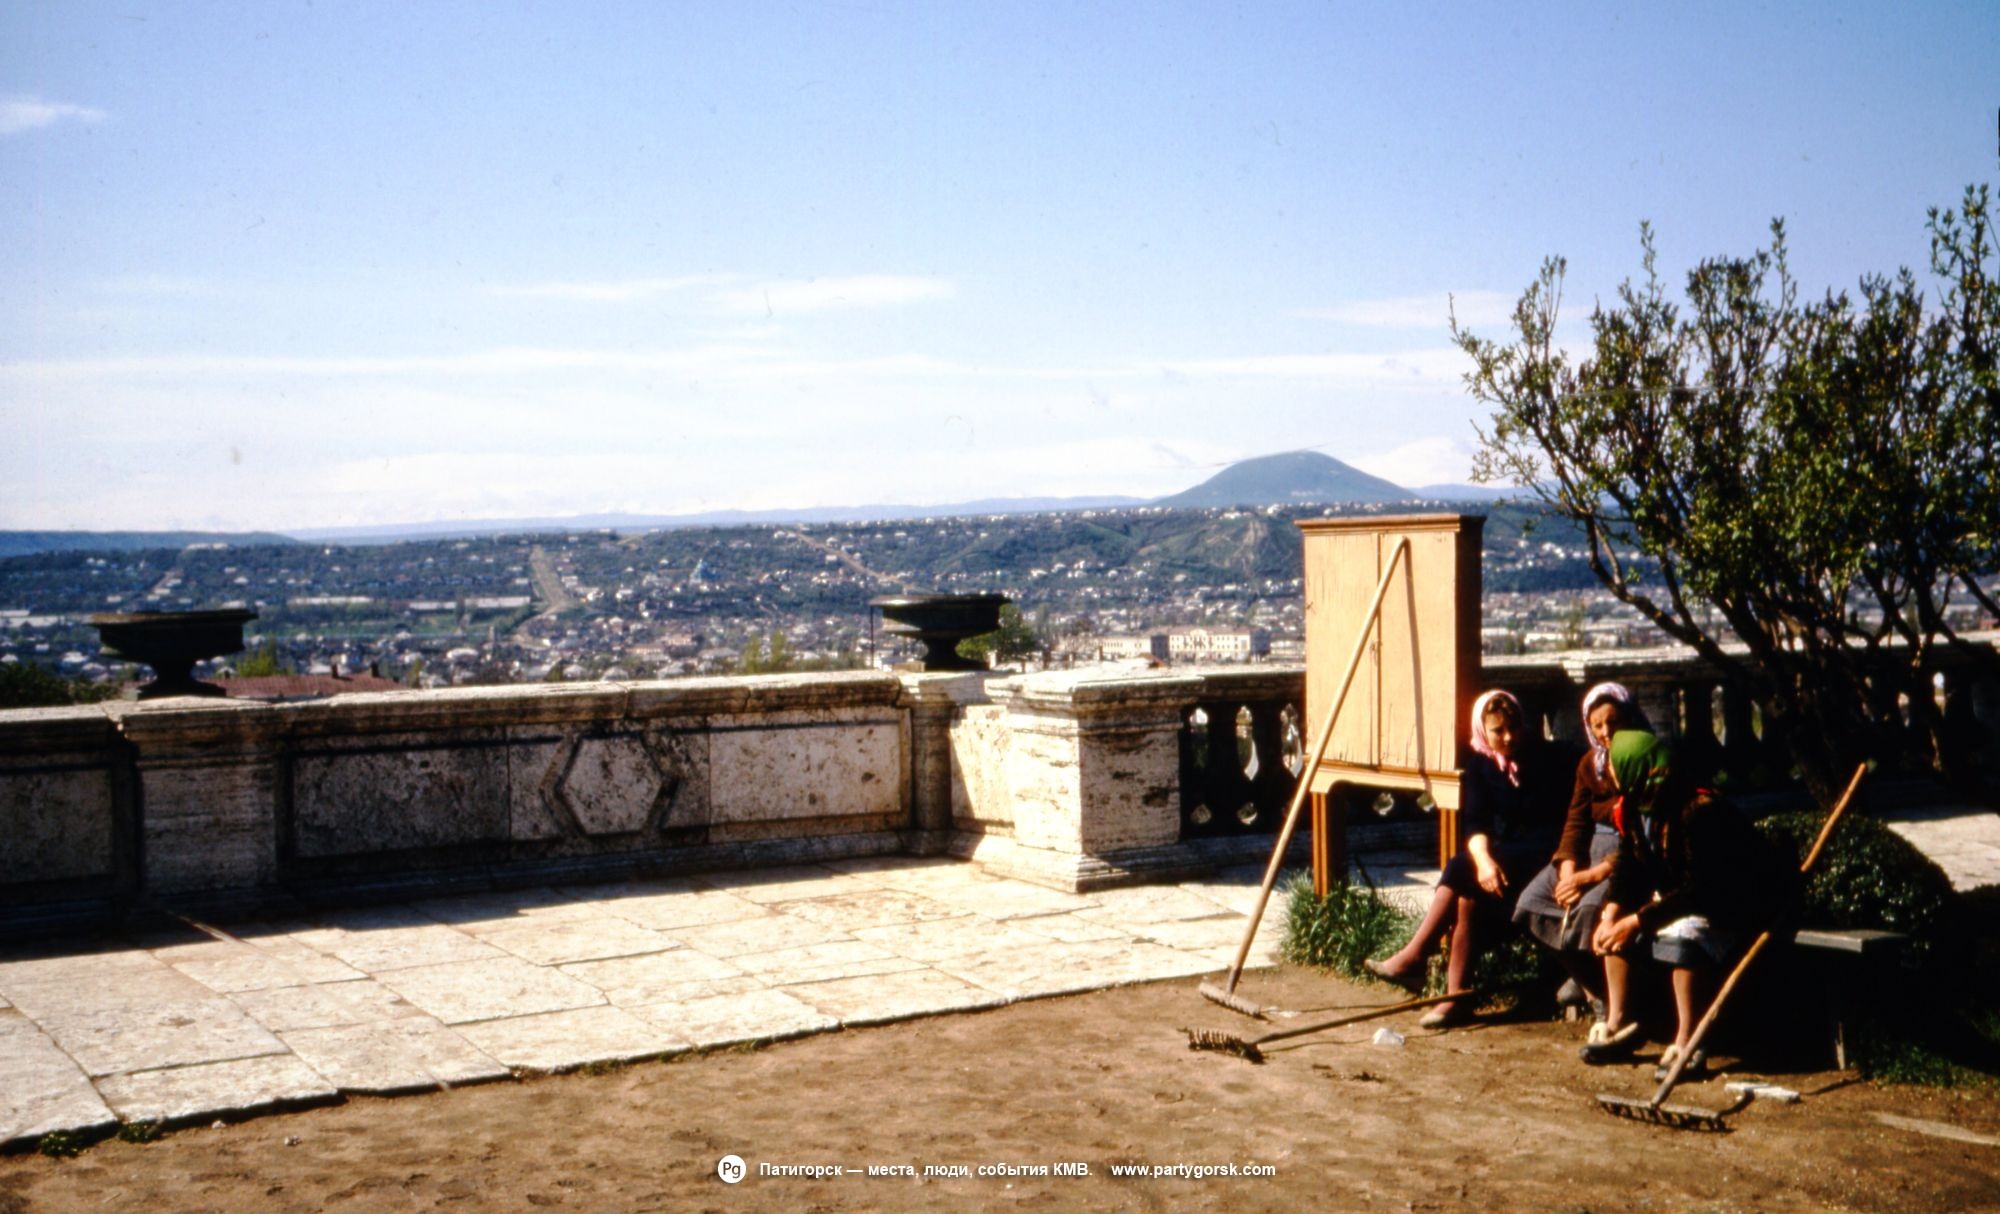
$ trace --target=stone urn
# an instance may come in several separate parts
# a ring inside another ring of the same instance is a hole
[[[983,663],[957,655],[956,646],[962,640],[994,631],[999,627],[999,609],[1010,601],[1005,595],[902,594],[871,598],[870,606],[881,609],[886,633],[923,643],[925,649],[921,664],[925,671],[969,671],[984,669]]]
[[[223,688],[193,679],[192,668],[196,662],[243,650],[243,624],[258,618],[257,612],[245,609],[224,609],[207,611],[111,613],[93,615],[89,621],[99,632],[108,655],[146,664],[154,669],[155,679],[138,690],[138,699],[149,699],[173,696],[225,696]]]

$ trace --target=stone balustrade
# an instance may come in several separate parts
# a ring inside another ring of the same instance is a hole
[[[1173,877],[1267,857],[1315,723],[1303,719],[1304,670],[1294,666],[1134,671],[1114,667],[1021,675],[849,673],[357,694],[291,705],[184,699],[0,712],[0,934],[152,907],[179,909],[354,900],[565,879],[577,881],[890,853],[958,854],[1005,873],[1068,889]],[[1587,686],[1611,678],[1631,686],[1660,728],[1715,744],[1732,776],[1782,778],[1791,762],[1761,733],[1750,701],[1689,653],[1595,652],[1487,659],[1483,683],[1513,689],[1553,736],[1581,741],[1576,705]],[[1943,677],[1947,719],[2000,741],[2000,688],[1974,664],[1951,664]]]

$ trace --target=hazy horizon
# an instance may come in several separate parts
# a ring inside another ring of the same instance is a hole
[[[1639,264],[1638,223],[1651,220],[1671,284],[1703,256],[1749,252],[1785,216],[1795,272],[1810,293],[1927,261],[1924,215],[1993,173],[1999,25],[1983,5],[1544,10],[1343,12],[1321,5],[1263,4],[1225,16],[1200,6],[772,6],[0,3],[0,204],[16,237],[0,246],[0,529],[296,530],[432,521],[1174,493],[1245,457],[1310,447],[1403,486],[1465,482],[1478,418],[1445,326],[1448,295],[1469,327],[1493,337],[1546,255],[1569,257],[1565,336]]]

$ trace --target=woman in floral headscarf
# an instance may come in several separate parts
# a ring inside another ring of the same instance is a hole
[[[1609,747],[1612,736],[1621,729],[1647,729],[1646,717],[1627,688],[1613,681],[1592,686],[1582,700],[1582,718],[1590,750],[1578,761],[1563,830],[1550,861],[1520,895],[1513,920],[1555,953],[1573,981],[1586,993],[1602,1017],[1602,965],[1590,952],[1589,938],[1595,926],[1618,842],[1612,811],[1619,794],[1611,771]]]
[[[1424,960],[1448,927],[1454,927],[1448,963],[1447,990],[1464,990],[1478,949],[1504,931],[1516,894],[1546,862],[1560,832],[1564,786],[1561,760],[1541,740],[1531,735],[1521,703],[1508,692],[1495,690],[1477,697],[1470,715],[1472,753],[1462,779],[1459,823],[1462,848],[1444,868],[1426,916],[1412,940],[1390,957],[1366,963],[1371,973],[1414,991],[1423,986]],[[1449,1027],[1469,1020],[1470,1008],[1447,1002],[1433,1007],[1419,1023],[1425,1027]]]
[[[1638,1043],[1639,1025],[1626,1014],[1634,964],[1648,958],[1669,968],[1678,1029],[1660,1062],[1661,1075],[1689,1045],[1696,1019],[1696,985],[1730,959],[1739,944],[1770,924],[1789,895],[1796,873],[1746,817],[1715,793],[1697,787],[1665,741],[1646,731],[1624,730],[1614,735],[1610,749],[1611,771],[1621,794],[1614,813],[1620,841],[1590,944],[1604,962],[1607,1013],[1582,1051],[1585,1062],[1598,1063],[1625,1058]],[[1700,1077],[1706,1066],[1698,1051],[1688,1062],[1683,1076]]]

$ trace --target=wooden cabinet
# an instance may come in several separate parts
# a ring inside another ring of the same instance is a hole
[[[1336,790],[1347,785],[1426,793],[1438,811],[1440,862],[1456,849],[1456,817],[1469,707],[1479,691],[1482,515],[1437,514],[1303,520],[1307,677],[1306,718],[1314,732],[1322,728],[1364,626],[1371,629],[1325,753],[1311,777],[1315,885],[1323,894],[1332,875],[1345,872],[1345,827]],[[1400,543],[1408,544],[1372,620],[1368,611]]]

